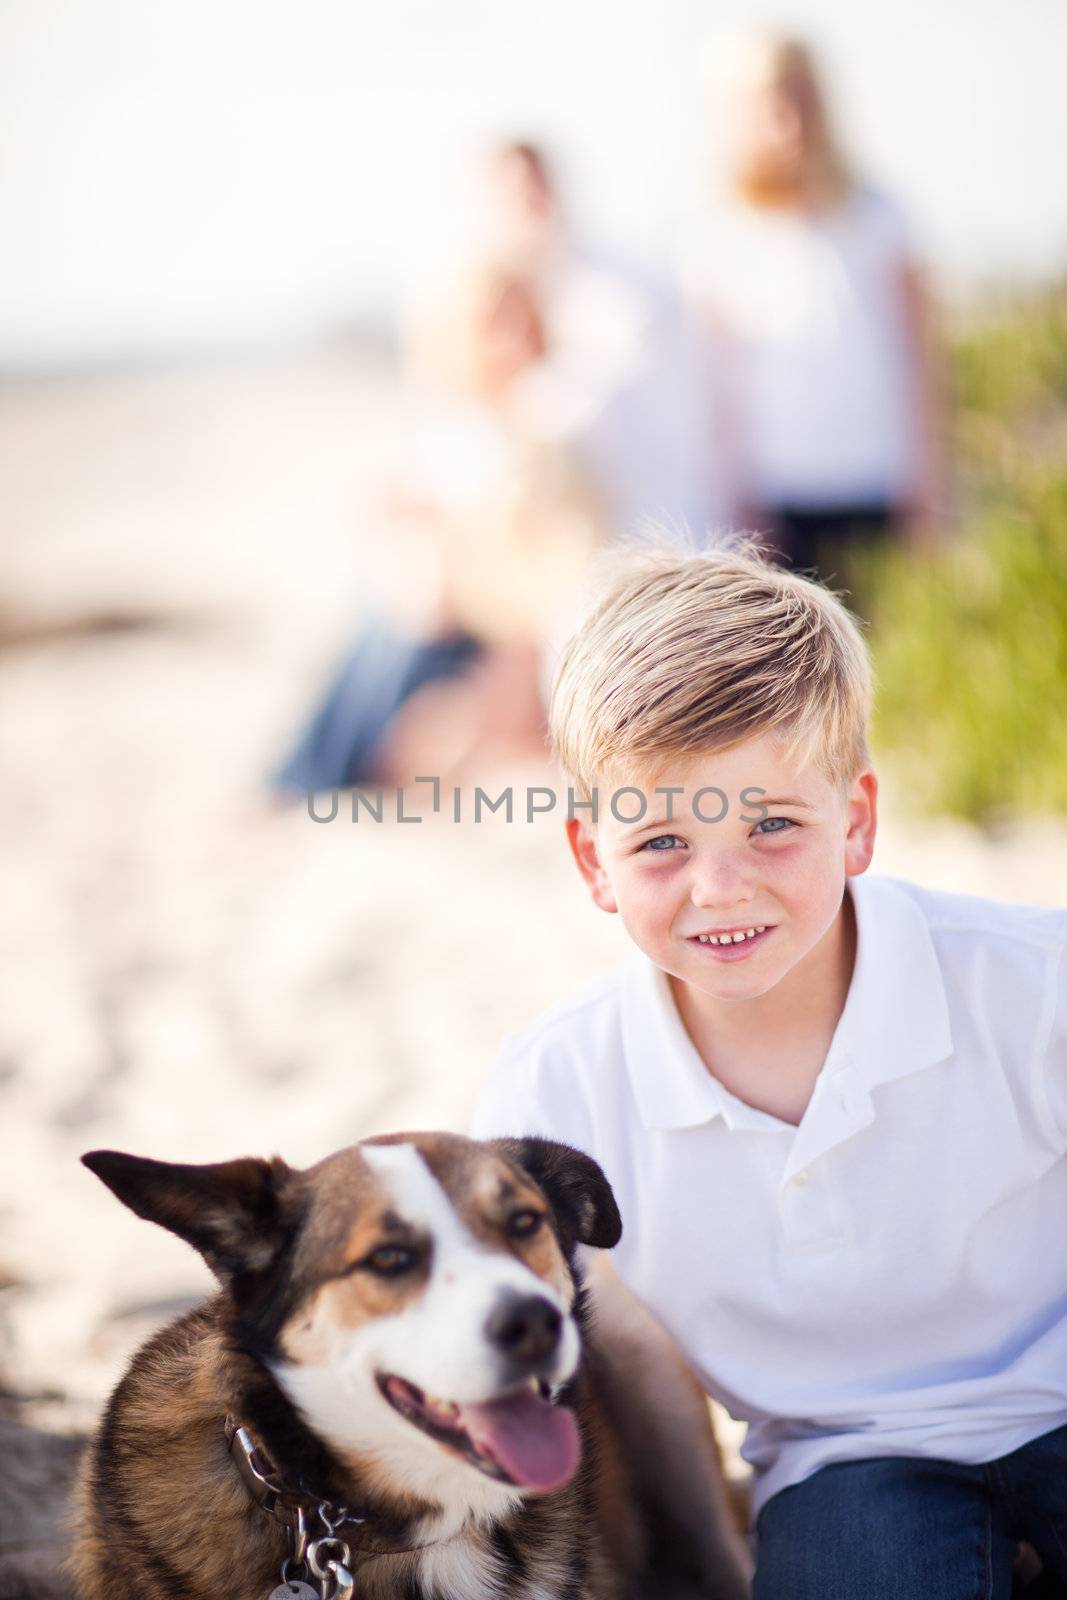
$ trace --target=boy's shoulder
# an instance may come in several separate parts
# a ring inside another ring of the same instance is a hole
[[[509,1131],[543,1132],[562,1137],[582,1148],[589,1148],[601,1107],[613,1103],[619,1107],[628,1100],[625,1019],[638,999],[642,981],[640,961],[632,960],[593,981],[504,1041],[494,1068],[481,1093],[473,1129],[476,1138]]]
[[[983,1102],[989,1109],[998,1105],[995,1082],[1005,1082],[1016,1106],[1029,1105],[1046,1141],[1061,1152],[1067,1139],[1067,910],[1013,903],[925,888],[902,880],[883,880],[885,892],[907,899],[908,917],[888,916],[889,932],[877,940],[882,963],[894,974],[882,993],[885,1004],[896,1004],[890,1018],[902,1017],[907,1039],[914,1040],[916,1026],[928,1025],[934,1045],[933,1058],[944,1044],[967,1059],[971,1071],[952,1080],[972,1085],[983,1062],[989,1073]],[[911,923],[912,937],[902,949],[901,931]],[[903,970],[910,980],[905,991],[894,980]]]
[[[908,993],[909,1028],[923,1020],[935,1035],[941,1026],[951,1032],[968,1017],[983,1016],[988,1036],[1003,1057],[1024,1051],[1052,1028],[1067,970],[1067,912],[1057,908],[1012,903],[925,887],[902,879],[874,879],[860,891],[867,901],[857,903],[861,931],[860,960],[862,964],[864,914],[872,937],[866,968],[872,992],[878,991],[880,1012],[898,1005],[901,993]]]
[[[1005,941],[1023,947],[1030,946],[1035,955],[1052,952],[1067,945],[1067,909],[1006,902],[984,897],[936,889],[900,878],[881,878],[874,881],[906,896],[919,911],[936,943],[950,943],[955,934],[960,940],[978,944]]]
[[[506,1039],[501,1052],[501,1060],[515,1061],[548,1059],[559,1053],[569,1054],[576,1049],[585,1051],[592,1042],[607,1045],[621,1031],[621,1020],[628,993],[639,979],[640,963],[632,958],[584,985],[564,1000]]]

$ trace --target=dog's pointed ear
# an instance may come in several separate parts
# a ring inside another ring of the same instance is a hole
[[[82,1163],[106,1184],[123,1203],[141,1217],[170,1230],[197,1249],[221,1282],[230,1286],[237,1277],[269,1268],[293,1233],[293,1191],[296,1174],[282,1161],[244,1158],[225,1163],[201,1165],[173,1164],[102,1149],[82,1156]]]
[[[565,1144],[537,1137],[493,1141],[497,1149],[526,1172],[539,1186],[552,1206],[563,1243],[568,1252],[577,1243],[603,1248],[613,1248],[622,1236],[622,1222],[612,1189],[601,1168],[593,1158]]]

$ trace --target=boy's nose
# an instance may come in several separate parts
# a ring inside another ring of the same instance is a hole
[[[690,891],[692,902],[703,908],[717,907],[726,910],[739,907],[755,898],[755,884],[750,871],[730,856],[694,862]]]

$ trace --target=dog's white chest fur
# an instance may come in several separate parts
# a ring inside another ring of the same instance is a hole
[[[501,1593],[499,1564],[492,1552],[478,1547],[468,1540],[456,1540],[423,1552],[419,1559],[419,1578],[424,1594],[437,1600],[465,1600],[467,1596],[472,1600],[497,1600]]]
[[[418,1581],[427,1600],[482,1600],[504,1600],[504,1576],[493,1552],[464,1539],[458,1539],[423,1552],[419,1558]],[[506,1592],[522,1600],[566,1600],[562,1575],[559,1584],[547,1582],[543,1573],[535,1583],[521,1582]]]

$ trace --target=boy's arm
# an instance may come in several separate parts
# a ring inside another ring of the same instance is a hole
[[[704,1389],[665,1329],[617,1275],[608,1252],[589,1252],[588,1282],[607,1403],[618,1430],[653,1539],[650,1568],[656,1579],[648,1592],[659,1600],[745,1600],[750,1593],[752,1562],[742,1530],[748,1509],[730,1492]]]

